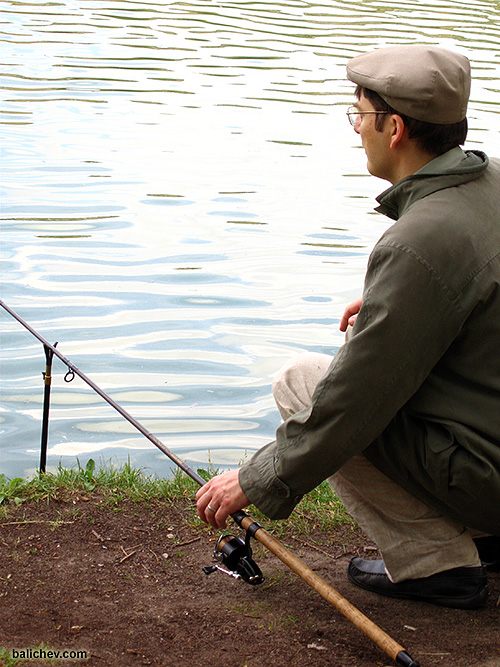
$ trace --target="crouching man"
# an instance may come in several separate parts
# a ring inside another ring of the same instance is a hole
[[[470,89],[470,66],[467,57],[429,45],[408,45],[385,48],[355,57],[347,64],[347,76],[356,86],[354,103],[346,113],[365,150],[368,172],[392,184],[377,198],[379,211],[395,221],[380,239],[370,255],[362,297],[346,308],[339,327],[350,332],[336,357],[306,353],[291,361],[277,376],[273,390],[283,421],[273,442],[260,449],[245,466],[212,479],[197,493],[199,516],[214,527],[224,527],[229,514],[252,503],[272,519],[286,518],[304,495],[327,478],[353,516],[379,547],[382,560],[352,559],[347,574],[354,584],[386,596],[424,600],[449,607],[474,608],[484,604],[488,596],[486,562],[494,568],[500,547],[500,459],[500,162],[479,151],[463,151],[467,130],[466,112]]]

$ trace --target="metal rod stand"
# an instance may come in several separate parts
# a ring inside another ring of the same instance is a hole
[[[41,437],[40,463],[39,470],[41,474],[46,472],[47,447],[48,441],[49,418],[51,385],[52,377],[52,363],[54,352],[52,348],[47,345],[44,345],[44,349],[46,358],[46,369],[42,374],[44,381],[44,394],[43,411]],[[54,348],[58,344],[55,343]]]

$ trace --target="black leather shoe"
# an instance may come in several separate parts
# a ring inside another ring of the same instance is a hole
[[[465,609],[473,609],[483,606],[486,602],[488,595],[486,568],[482,567],[461,567],[449,570],[424,578],[410,579],[397,583],[392,583],[386,573],[384,564],[382,560],[366,560],[359,558],[353,558],[350,562],[347,572],[351,582],[364,589],[383,595],[391,597],[426,601],[437,605]]]
[[[483,565],[489,571],[496,572],[500,571],[500,536],[488,536],[474,539],[474,542]]]

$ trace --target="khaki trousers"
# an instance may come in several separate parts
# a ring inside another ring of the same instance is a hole
[[[472,537],[473,533],[464,526],[430,508],[383,474],[362,455],[355,455],[328,480],[348,511],[379,548],[390,579],[394,582],[429,576],[438,572],[461,566],[479,566],[480,562]],[[284,366],[274,379],[273,392],[281,416],[285,420],[293,414],[311,405],[313,393],[317,384],[326,372],[332,360],[331,356],[315,353],[304,353],[294,358]]]

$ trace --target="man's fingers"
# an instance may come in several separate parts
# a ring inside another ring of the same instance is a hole
[[[238,477],[238,470],[234,470],[215,477],[198,490],[196,495],[198,516],[202,520],[215,528],[225,528],[227,517],[232,513],[248,505],[248,501],[239,484]]]
[[[348,325],[353,325],[355,321],[356,317],[360,310],[362,305],[362,297],[358,298],[358,299],[347,306],[342,316],[339,327],[342,332],[346,332]]]
[[[215,528],[225,527],[226,523],[220,510],[220,504],[212,493],[211,489],[207,488],[210,484],[208,483],[204,486],[196,493],[197,501],[197,511],[198,515],[201,520]]]

